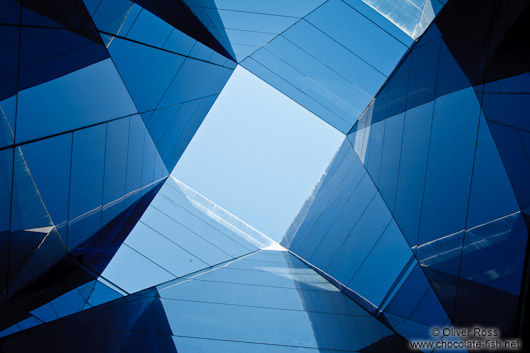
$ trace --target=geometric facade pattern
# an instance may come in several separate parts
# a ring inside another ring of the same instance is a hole
[[[528,234],[530,218],[530,127],[528,116],[530,105],[530,2],[526,0],[310,0],[306,1],[152,0],[0,0],[0,352],[103,352],[408,352],[408,341],[440,339],[431,336],[432,327],[496,327],[504,337],[520,337],[528,328]],[[272,251],[272,240],[169,175],[237,65],[241,65],[346,135],[345,140],[281,241],[287,251]]]

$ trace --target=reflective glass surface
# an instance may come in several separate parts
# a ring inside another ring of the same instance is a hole
[[[432,339],[431,327],[495,327],[506,337],[522,337],[528,330],[528,221],[530,205],[530,126],[527,118],[530,99],[530,51],[527,46],[529,17],[528,2],[484,0],[298,0],[294,1],[186,0],[87,0],[25,1],[0,0],[0,311],[0,352],[404,352],[409,340]],[[172,177],[171,173],[238,63],[346,135],[345,140],[281,241],[287,252],[251,226]]]

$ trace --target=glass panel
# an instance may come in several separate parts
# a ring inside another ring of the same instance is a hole
[[[390,210],[393,211],[394,209],[398,179],[398,174],[400,162],[401,148],[403,134],[404,114],[385,119],[385,133],[383,145],[383,149],[381,163],[380,178],[378,184],[378,189]]]
[[[21,142],[74,129],[135,113],[136,109],[111,60],[105,60],[100,62],[32,88],[19,92],[17,116],[17,142]],[[77,119],[71,119],[73,115]]]
[[[177,277],[186,274],[190,273],[209,266],[189,252],[140,221],[126,239],[125,244]]]
[[[0,148],[10,145],[14,144],[14,126],[16,111],[16,96],[0,101]]]
[[[9,231],[10,225],[11,201],[12,182],[13,170],[13,149],[5,149],[0,151],[0,232]],[[2,258],[7,259],[7,256]],[[3,247],[1,248],[5,249],[7,248]]]
[[[419,243],[423,244],[439,237],[455,233],[464,229],[467,212],[470,183],[476,142],[480,107],[472,87],[438,98],[435,103],[434,109],[429,157],[420,227]],[[440,223],[440,214],[443,214],[443,221]]]
[[[21,147],[36,185],[50,215],[59,232],[66,238],[66,229],[62,229],[64,228],[68,219],[68,210],[70,182],[70,170],[72,143],[72,134],[70,133],[21,146]],[[53,177],[50,177],[50,170],[53,170]]]
[[[482,225],[486,223],[519,211],[519,207],[514,195],[513,190],[486,122],[482,114],[481,115],[475,159],[474,163],[473,180],[471,186],[468,215],[466,228],[471,228]]]
[[[353,150],[348,140],[346,140],[324,174],[321,181],[318,191],[313,190],[311,198],[311,204],[303,207],[308,207],[306,216],[298,226],[295,237],[289,247],[293,251],[304,256],[310,254],[305,251],[300,251],[300,247],[315,242],[307,239],[310,239],[310,234],[317,237],[322,237],[318,232],[312,232],[313,228],[320,226],[323,223],[328,223],[328,227],[332,219],[328,214],[333,213],[345,203],[349,193],[347,192],[341,192],[345,184],[352,188],[356,186],[354,175],[360,180],[363,174],[360,168],[353,169],[355,164],[360,163]],[[291,230],[292,225],[282,240],[282,244],[286,239],[287,235]],[[326,227],[318,227],[321,229],[326,229]],[[296,219],[293,224],[298,221]],[[310,201],[309,198],[306,203]]]
[[[334,256],[325,271],[343,284],[349,283],[356,272],[383,232],[388,226],[391,220],[391,216],[382,199],[377,193],[364,212],[355,226],[341,245],[340,249]]]
[[[207,234],[196,234],[171,218],[171,209],[166,210],[167,214],[156,208],[158,203],[156,198],[153,202],[151,207],[147,210],[142,217],[142,222],[155,230],[171,241],[185,249],[203,261],[210,265],[216,264],[231,259],[231,256],[212,244],[209,240]]]
[[[109,48],[113,61],[139,111],[142,112],[155,109],[184,61],[185,57],[129,41],[115,38]],[[134,60],[130,60],[131,57],[137,58]]]
[[[386,76],[388,76],[396,64],[407,49],[408,48],[349,6],[342,2],[337,0],[332,0],[323,5],[306,17],[306,20],[331,36],[365,61],[370,63]],[[361,36],[353,35],[350,33],[359,33],[370,34]]]
[[[10,227],[11,231],[15,231],[27,229],[52,226],[52,222],[32,176],[29,168],[20,147],[16,147],[14,155],[14,163],[12,193],[11,222]]]
[[[131,28],[127,33],[127,38],[156,47],[161,48],[163,47],[173,27],[171,26],[147,10],[143,9],[135,20]]]
[[[433,103],[428,103],[406,111],[403,132],[403,137],[399,170],[394,216],[411,247],[417,243],[418,232],[427,163],[428,152],[430,140],[431,125],[433,110]]]
[[[68,246],[73,249],[84,240],[95,232],[101,228],[101,209],[103,194],[103,186],[105,153],[107,126],[108,125],[104,124],[73,132],[72,164],[70,185],[69,226]]]
[[[142,186],[143,149],[144,136],[146,129],[141,117],[138,114],[130,118],[128,151],[127,156],[127,166],[126,170],[127,174],[126,179],[126,191],[127,197],[125,203],[125,207],[129,207],[139,196],[139,195],[132,193]]]
[[[327,232],[325,238],[321,239],[320,245],[316,250],[314,254],[310,259],[311,263],[320,268],[325,269],[334,261],[334,257],[340,250],[345,241],[348,239],[352,230],[363,216],[364,213],[376,193],[376,189],[366,173],[361,181],[349,198],[347,203],[334,218],[334,222]],[[363,168],[361,164],[358,168]],[[337,262],[334,263],[338,266]]]
[[[312,270],[294,275],[291,270],[301,271],[300,262],[287,252],[261,251],[222,267],[215,268],[199,274],[165,284],[158,289],[178,349],[193,349],[220,348],[224,345],[208,344],[210,340],[218,342],[232,342],[230,349],[250,348],[254,351],[269,352],[260,347],[295,347],[300,350],[312,348],[326,353],[327,349],[354,351],[362,350],[364,346],[378,343],[383,337],[375,319]],[[263,258],[282,259],[283,263],[273,267],[264,265]],[[203,344],[181,340],[181,336],[202,338]],[[218,316],[226,318],[223,325],[216,325]],[[240,267],[249,266],[246,270],[236,270],[232,267],[236,265]],[[328,284],[324,287],[314,287],[318,283]],[[242,331],[236,327],[246,327]],[[383,344],[383,351],[387,351]]]
[[[357,219],[359,215],[354,211],[360,207],[364,207],[373,194],[368,191],[356,190],[365,186],[366,173],[359,160],[355,157],[355,162],[350,168],[345,170],[349,173],[341,180],[337,190],[333,194],[335,195],[318,216],[318,219],[314,225],[308,232],[307,236],[304,241],[300,246],[297,253],[309,259],[315,252],[319,253],[318,247],[323,242],[323,238],[329,236],[337,239],[337,235],[333,236],[333,232],[341,229],[345,233],[349,224],[350,228]],[[351,155],[356,154],[351,149],[350,151]]]
[[[196,41],[182,32],[176,29],[173,29],[166,41],[163,47],[165,49],[188,56]]]
[[[381,121],[370,126],[370,130],[367,150],[366,157],[364,164],[372,180],[376,183],[378,183],[380,174],[385,132],[385,121]]]
[[[179,103],[219,93],[232,73],[231,69],[211,64],[188,58],[184,63],[164,95],[159,105],[161,107]]]
[[[133,293],[149,287],[155,285],[168,281],[176,277],[128,246],[124,244],[119,249],[101,275],[105,279],[129,293]]]
[[[124,203],[122,198],[125,193],[127,170],[127,155],[129,140],[129,130],[130,118],[126,118],[108,122],[106,142],[105,168],[103,198],[103,223],[105,224],[124,210]]]
[[[411,257],[412,253],[395,222],[392,221],[376,244],[351,281],[347,286],[371,302],[378,307],[390,288]],[[390,258],[388,254],[392,254]]]

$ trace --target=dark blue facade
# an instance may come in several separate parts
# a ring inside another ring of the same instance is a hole
[[[528,12],[528,4],[521,2],[448,2],[424,34],[411,48],[348,134],[340,150],[282,241],[290,250],[350,290],[352,298],[360,295],[375,315],[386,318],[396,331],[410,339],[430,334],[430,328],[451,325],[458,327],[482,326],[499,328],[506,337],[521,335],[525,292],[528,237],[525,172],[527,164],[524,127],[529,99],[528,47],[521,43]]]
[[[440,339],[432,336],[432,327],[495,327],[506,337],[520,337],[529,328],[526,316],[528,281],[528,227],[530,200],[530,126],[527,119],[530,106],[530,2],[521,0],[380,0],[298,0],[294,1],[166,0],[0,0],[0,335],[0,352],[103,352],[409,352],[408,341]],[[345,134],[344,142],[280,243],[289,251],[270,251],[273,241],[169,175],[238,63]]]
[[[33,310],[83,284],[88,292],[101,287],[103,292],[116,293],[108,284],[98,280],[99,275],[166,179],[234,69],[235,63],[227,53],[220,54],[185,33],[199,31],[204,27],[197,21],[181,30],[164,21],[142,6],[126,1],[6,1],[0,3],[0,28],[2,44],[2,73],[0,77],[0,156],[1,163],[0,220],[0,326],[4,329],[27,319],[29,325],[45,322]],[[84,251],[89,242],[92,251]]]

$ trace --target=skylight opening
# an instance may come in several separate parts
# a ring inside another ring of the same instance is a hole
[[[277,90],[238,65],[234,72],[172,172],[172,176],[190,187],[274,240],[279,241],[296,215],[338,149],[344,138],[343,134]]]

